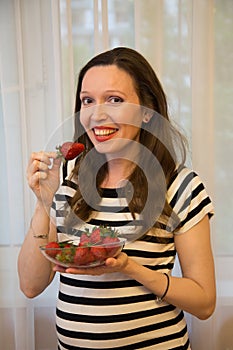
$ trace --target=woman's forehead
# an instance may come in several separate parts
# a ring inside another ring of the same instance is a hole
[[[81,93],[87,93],[93,91],[99,92],[102,91],[118,91],[127,94],[136,93],[135,86],[134,82],[131,76],[123,69],[119,68],[115,65],[109,65],[105,66],[95,66],[89,69],[86,73],[83,78],[81,89]]]

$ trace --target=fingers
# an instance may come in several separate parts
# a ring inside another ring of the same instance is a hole
[[[56,152],[46,152],[48,153],[43,152],[39,152],[35,153],[36,152],[32,153],[30,158],[28,167],[27,172],[29,176],[34,174],[39,171],[40,172],[47,172],[49,168],[51,168],[55,162],[57,163],[55,164],[60,166],[60,160],[55,160],[56,158]]]
[[[38,171],[45,172],[46,172],[51,164],[48,164],[45,162],[37,160],[33,160],[35,161],[32,161],[30,168],[29,168],[32,173],[34,173]]]
[[[30,164],[36,161],[43,163],[49,165],[47,166],[51,165],[51,160],[53,160],[57,158],[57,153],[55,152],[46,152],[40,151],[42,152],[34,152],[32,153],[30,158],[29,163]]]
[[[63,273],[66,271],[66,268],[63,267],[59,265],[55,265],[53,268],[53,271]]]
[[[128,255],[122,252],[116,257],[114,258],[108,258],[105,263],[106,266],[108,267],[115,268],[120,270],[124,268],[126,266],[128,259]]]
[[[39,189],[41,183],[39,182],[44,180],[51,179],[54,183],[58,182],[54,179],[56,178],[59,179],[59,172],[61,161],[60,159],[57,159],[57,153],[55,152],[46,152],[40,151],[42,152],[36,152],[32,153],[29,162],[27,169],[27,177],[28,183],[30,187],[34,192]],[[53,187],[52,182],[51,185]]]
[[[27,170],[27,177],[29,185],[31,188],[35,187],[40,179],[46,178],[46,172],[48,171],[48,167],[51,163],[50,158],[46,157],[41,153],[32,153]]]
[[[90,275],[96,276],[101,275],[105,273],[109,272],[106,268],[106,266],[105,265],[101,265],[101,266],[85,268],[76,268],[72,267],[66,268],[65,272],[69,274],[73,274]],[[59,269],[55,268],[55,271],[62,271]]]
[[[64,271],[67,273],[74,274],[97,275],[101,275],[106,273],[110,273],[119,272],[123,270],[126,265],[128,261],[128,256],[124,253],[120,253],[117,257],[113,258],[109,258],[105,261],[105,265],[94,267],[78,269],[78,268],[68,268]],[[60,267],[56,266],[53,271],[64,272],[61,267]]]

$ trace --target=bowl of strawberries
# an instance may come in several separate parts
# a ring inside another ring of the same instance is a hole
[[[121,251],[126,243],[126,239],[118,237],[118,231],[112,228],[99,226],[101,227],[94,227],[91,232],[88,230],[81,232],[79,237],[74,241],[67,241],[59,242],[55,241],[47,243],[46,245],[40,246],[40,250],[45,257],[53,263],[65,267],[70,267],[83,268],[100,266],[104,264],[107,258],[117,256]]]

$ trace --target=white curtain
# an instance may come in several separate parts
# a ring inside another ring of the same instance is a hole
[[[233,349],[232,326],[233,322],[233,251],[232,218],[233,200],[231,194],[233,131],[232,114],[233,71],[232,66],[233,0],[146,0],[0,0],[0,147],[1,165],[0,188],[1,192],[0,213],[1,230],[0,237],[0,339],[1,349],[12,350],[56,350],[56,340],[54,318],[57,287],[57,278],[42,295],[32,300],[27,300],[19,290],[17,272],[17,256],[33,210],[34,198],[27,186],[25,172],[30,152],[50,148],[58,140],[72,132],[71,122],[78,71],[87,60],[100,51],[117,46],[128,46],[139,50],[151,63],[161,80],[168,98],[171,117],[183,128],[190,142],[190,162],[202,177],[215,204],[216,214],[212,222],[213,240],[217,274],[218,302],[215,314],[207,321],[199,321],[187,315],[193,350],[214,350]]]

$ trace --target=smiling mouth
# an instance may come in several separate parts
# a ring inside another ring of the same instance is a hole
[[[115,131],[116,133],[118,129],[114,128],[115,129],[111,128],[94,128],[93,130],[95,135],[99,137],[106,137],[111,135],[115,133]]]

